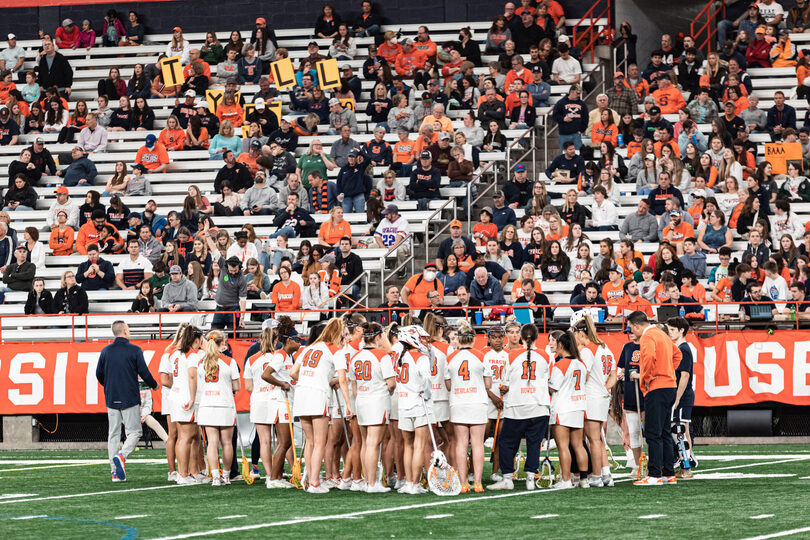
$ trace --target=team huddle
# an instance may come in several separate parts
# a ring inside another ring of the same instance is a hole
[[[676,477],[689,478],[695,462],[689,450],[688,426],[692,405],[692,353],[684,338],[689,324],[677,317],[666,324],[674,353],[656,354],[663,375],[645,368],[638,348],[649,325],[628,324],[629,341],[618,359],[598,335],[591,316],[584,311],[575,314],[569,331],[552,331],[542,349],[537,326],[513,321],[488,329],[485,347],[467,322],[451,328],[443,317],[428,312],[422,321],[407,316],[385,328],[355,312],[313,327],[304,347],[291,319],[282,317],[265,325],[244,366],[244,385],[250,396],[250,420],[254,426],[267,488],[303,488],[309,493],[326,493],[331,489],[384,493],[394,489],[403,494],[426,494],[429,474],[437,465],[458,475],[461,492],[484,492],[485,438],[493,436],[489,490],[514,490],[514,481],[525,472],[527,490],[540,486],[558,489],[614,486],[604,431],[610,414],[622,428],[627,458],[639,485],[676,483]],[[234,451],[236,416],[235,394],[240,388],[239,366],[229,355],[225,334],[215,330],[205,335],[193,326],[183,325],[164,354],[159,370],[169,425],[167,456],[170,468],[169,480],[182,484],[228,485],[238,475]],[[664,384],[666,397],[650,402],[656,411],[670,398],[670,425],[650,416],[646,438],[650,454],[649,477],[642,447],[643,405]],[[540,454],[545,440],[546,456],[543,467],[551,470],[547,452],[555,443],[560,457],[555,479],[540,483]],[[256,458],[252,474],[243,455],[245,481],[259,476]],[[680,460],[675,464],[675,444],[661,435],[671,427]],[[301,441],[296,441],[294,425],[300,423]],[[661,382],[675,380],[675,390]],[[525,464],[520,448],[525,439]],[[303,471],[298,449],[303,447]],[[285,462],[293,474],[285,476]]]

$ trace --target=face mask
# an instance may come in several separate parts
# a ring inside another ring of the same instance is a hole
[[[436,277],[436,272],[430,271],[424,273],[424,279],[429,282],[432,282]]]
[[[389,40],[389,44],[393,46],[396,45],[397,41],[396,38],[391,38],[393,39]]]
[[[463,41],[465,37],[463,34],[459,34],[458,36],[458,40],[461,41]]]

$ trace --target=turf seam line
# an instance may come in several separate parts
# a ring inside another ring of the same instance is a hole
[[[810,531],[810,526],[801,528],[783,531],[778,532],[754,537],[746,538],[742,540],[765,540],[779,537],[788,536]]]
[[[36,498],[5,500],[0,500],[0,505],[9,504],[28,502],[38,502],[52,500],[66,499],[90,496],[115,494],[122,493],[145,491],[173,488],[186,487],[174,484],[172,485],[154,486],[148,487],[105,491],[89,493],[70,494]]]

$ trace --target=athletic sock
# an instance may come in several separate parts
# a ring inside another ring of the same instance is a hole
[[[513,473],[504,473],[503,475],[503,479],[506,480],[512,480],[513,476]]]
[[[603,466],[601,470],[601,475],[604,476],[610,476],[611,474],[611,470],[610,466]]]

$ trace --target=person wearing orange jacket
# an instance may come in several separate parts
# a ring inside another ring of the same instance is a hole
[[[631,373],[631,378],[638,379],[639,388],[644,397],[645,423],[645,435],[648,446],[648,464],[649,474],[646,478],[635,481],[634,486],[650,486],[677,483],[673,466],[675,459],[673,445],[670,437],[670,424],[671,412],[675,402],[677,383],[675,376],[675,368],[681,363],[682,353],[665,332],[656,327],[650,325],[647,315],[640,311],[636,311],[628,316],[627,323],[632,334],[640,338],[639,374]]]
[[[407,79],[413,78],[418,71],[424,68],[427,58],[423,52],[415,48],[412,40],[409,38],[404,41],[402,48],[402,52],[396,56],[395,67],[397,74]]]
[[[655,99],[657,104],[661,110],[661,114],[676,114],[682,108],[686,106],[686,101],[678,88],[672,85],[670,80],[667,76],[663,76],[658,79],[658,89],[652,92],[652,95]]]
[[[164,146],[167,151],[180,151],[184,149],[186,133],[179,123],[179,118],[172,114],[168,118],[166,122],[166,127],[159,133],[158,142]]]

